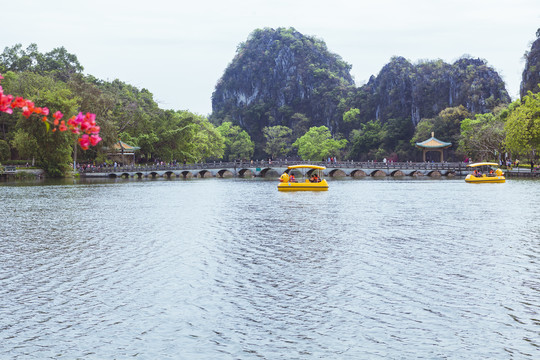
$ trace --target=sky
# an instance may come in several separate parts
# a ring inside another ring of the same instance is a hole
[[[154,99],[162,109],[186,110],[206,116],[212,112],[211,97],[216,84],[233,58],[240,43],[245,41],[254,29],[292,27],[303,34],[323,40],[330,51],[352,65],[351,73],[358,87],[366,83],[371,75],[377,75],[393,56],[402,56],[412,62],[441,59],[450,64],[465,55],[483,59],[500,74],[512,99],[518,99],[522,72],[525,66],[524,55],[530,48],[540,24],[540,0],[368,0],[162,0],[26,0],[22,2],[0,0],[0,52],[19,43],[25,48],[32,43],[37,44],[39,51],[45,53],[62,46],[77,57],[85,73],[107,81],[118,79],[141,89],[146,88],[154,95]]]

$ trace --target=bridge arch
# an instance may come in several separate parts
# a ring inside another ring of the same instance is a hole
[[[229,178],[234,176],[234,175],[231,171],[226,169],[221,169],[223,170],[219,170],[216,175],[218,175],[215,177],[225,178]]]
[[[193,178],[193,174],[189,171],[183,171],[178,175],[184,179],[189,179]]]
[[[120,177],[125,179],[129,179],[130,178],[130,174],[126,172],[125,172],[121,174]]]
[[[138,172],[134,174],[133,177],[139,179],[140,179],[145,175],[141,172]]]
[[[201,170],[195,174],[195,177],[200,178],[209,178],[213,177],[213,174],[208,170]]]
[[[270,167],[268,167],[260,170],[259,176],[265,178],[263,177],[271,176],[278,177],[281,175],[279,174],[278,174],[277,170],[274,169]]]
[[[108,176],[110,178],[117,178],[118,177],[117,174],[113,173],[109,173]]]
[[[435,178],[440,178],[442,176],[441,172],[437,170],[432,170],[434,171],[430,171],[426,174],[429,176]]]
[[[245,168],[246,169],[241,169],[238,171],[238,175],[241,177],[252,177],[256,175],[249,169]]]
[[[347,175],[343,170],[339,169],[333,169],[327,174],[331,177],[346,177]]]
[[[166,171],[163,175],[163,177],[165,177],[169,179],[174,176],[175,178],[176,176],[176,174],[172,171]]]
[[[396,170],[392,172],[391,171],[391,176],[394,177],[401,177],[405,176],[405,173],[400,170]]]
[[[424,174],[423,172],[419,170],[414,170],[416,171],[412,171],[410,175],[411,176],[421,177],[425,175]]]
[[[154,179],[160,176],[159,175],[158,173],[153,171],[154,172],[150,172],[148,175],[148,177]]]
[[[365,171],[360,169],[356,169],[352,171],[351,170],[350,176],[353,177],[357,178],[358,177],[366,177],[367,175]]]
[[[371,175],[369,176],[374,177],[385,177],[387,176],[386,172],[385,172],[382,170],[375,170],[369,174]]]

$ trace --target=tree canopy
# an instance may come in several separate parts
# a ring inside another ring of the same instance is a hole
[[[506,132],[506,138],[505,143],[507,148],[514,154],[527,155],[540,146],[540,93],[534,93],[530,92],[520,100],[515,101],[509,108],[509,114],[504,128]]]
[[[325,159],[331,156],[337,156],[347,143],[346,139],[337,140],[332,138],[330,131],[326,126],[322,126],[318,127],[312,127],[301,137],[296,140],[292,145],[293,147],[298,148],[298,155],[304,160],[318,161],[321,159]]]
[[[291,144],[291,140],[292,130],[285,126],[278,125],[276,126],[263,128],[263,132],[266,140],[265,152],[272,158],[281,156],[285,156],[292,150]]]

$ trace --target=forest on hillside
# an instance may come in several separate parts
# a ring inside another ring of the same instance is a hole
[[[477,160],[496,160],[502,155],[533,157],[540,140],[540,102],[535,75],[539,65],[539,33],[528,54],[522,85],[522,98],[511,103],[500,75],[482,59],[462,58],[449,65],[440,60],[424,61],[415,64],[397,55],[363,86],[356,87],[350,75],[351,66],[335,54],[330,53],[322,40],[302,34],[292,28],[266,29],[256,29],[237,49],[237,53],[217,83],[212,99],[213,113],[209,118],[186,111],[161,109],[148,89],[140,89],[120,80],[104,81],[83,73],[84,69],[75,56],[62,47],[42,54],[35,43],[24,49],[20,44],[5,48],[0,57],[1,84],[3,93],[28,98],[37,104],[69,114],[93,112],[100,127],[103,141],[87,151],[78,150],[72,134],[48,133],[44,125],[21,116],[0,113],[0,163],[20,164],[34,161],[52,176],[61,176],[69,172],[73,161],[100,164],[110,162],[108,155],[113,145],[120,140],[138,148],[136,161],[140,163],[185,161],[189,163],[219,160],[282,158],[317,160],[333,156],[341,160],[380,160],[384,158],[397,161],[421,160],[421,152],[413,144],[428,139],[434,131],[438,139],[454,144],[449,152],[451,161],[468,157]]]
[[[427,140],[425,133],[417,133],[418,124],[422,121],[435,124],[434,130],[439,138],[457,144],[459,132],[459,122],[455,122],[453,127],[439,125],[447,112],[442,112],[448,108],[456,108],[462,118],[491,112],[510,103],[510,98],[499,74],[482,59],[462,58],[450,65],[441,60],[425,61],[414,64],[402,57],[396,56],[363,86],[356,87],[352,81],[349,65],[338,55],[330,53],[322,40],[304,35],[292,28],[256,29],[244,43],[240,44],[236,55],[219,80],[212,98],[213,111],[212,121],[217,124],[227,120],[244,128],[256,143],[256,154],[263,154],[265,137],[262,131],[265,127],[282,126],[291,130],[292,142],[314,126],[325,126],[335,140],[347,140],[347,145],[332,155],[358,160],[390,158],[397,160],[416,160],[419,153],[414,147],[414,140]],[[456,154],[457,146],[450,153]]]

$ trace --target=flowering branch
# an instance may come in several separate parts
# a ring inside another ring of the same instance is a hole
[[[12,94],[4,95],[2,87],[0,85],[0,112],[12,114],[14,109],[21,109],[22,115],[28,118],[33,114],[39,115],[49,131],[52,124],[54,132],[58,130],[62,132],[68,130],[77,135],[79,144],[83,150],[87,150],[90,146],[95,146],[103,139],[99,136],[100,128],[96,123],[95,120],[96,115],[92,113],[86,113],[86,115],[80,113],[76,116],[72,116],[66,123],[62,120],[63,114],[59,111],[55,112],[52,116],[54,120],[48,120],[49,110],[47,107],[36,107],[32,101],[19,97],[14,98]],[[4,78],[0,75],[0,80]]]

